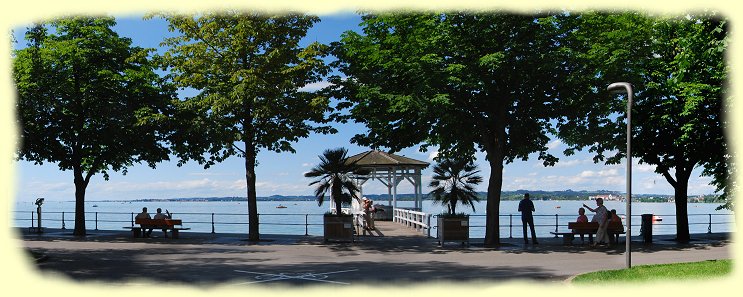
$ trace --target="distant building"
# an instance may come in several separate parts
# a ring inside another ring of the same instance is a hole
[[[589,200],[595,200],[599,198],[603,199],[605,201],[622,201],[624,197],[620,196],[611,194],[603,194],[601,195],[589,196]]]

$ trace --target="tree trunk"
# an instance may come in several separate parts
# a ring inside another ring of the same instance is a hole
[[[676,239],[678,242],[687,243],[690,239],[688,217],[687,200],[688,202],[688,180],[690,175],[682,171],[676,174],[676,183],[674,187],[675,204],[676,214],[676,229],[677,234]]]
[[[335,205],[336,215],[341,215],[342,211],[342,207],[340,199],[342,194],[341,185],[341,183],[339,179],[335,179],[332,181],[331,190],[331,199]]]
[[[501,192],[503,180],[503,162],[502,153],[495,153],[496,156],[489,161],[491,171],[490,173],[487,196],[486,215],[486,231],[484,245],[490,247],[500,245],[500,233],[499,218],[500,208]]]
[[[251,143],[252,137],[248,137],[245,142],[245,166],[246,172],[248,215],[248,221],[249,225],[248,236],[249,241],[259,241],[259,222],[257,206],[257,198],[255,186],[256,184],[256,176],[255,171],[256,157],[255,149]]]
[[[501,193],[503,181],[503,176],[504,158],[506,150],[506,122],[507,112],[504,104],[505,100],[499,100],[492,124],[481,124],[481,128],[491,132],[484,133],[483,142],[486,152],[486,157],[490,166],[490,175],[488,185],[486,212],[486,231],[484,245],[491,247],[500,245],[500,227],[499,220]],[[487,121],[477,121],[482,123]]]
[[[79,165],[73,168],[74,177],[75,191],[75,224],[73,234],[75,236],[86,236],[85,211],[85,194],[87,183],[83,176],[82,170]]]

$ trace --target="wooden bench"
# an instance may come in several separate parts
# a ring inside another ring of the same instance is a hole
[[[599,225],[598,222],[569,222],[568,225],[568,229],[571,229],[571,232],[549,232],[552,234],[560,236],[563,236],[563,244],[571,244],[573,239],[574,239],[575,235],[583,235],[588,234],[589,238],[589,243],[593,243],[593,234],[597,233]],[[618,222],[610,222],[607,228],[610,238],[614,239],[614,242],[618,242],[620,234],[625,234],[624,228],[622,224]]]
[[[167,230],[170,230],[172,234],[172,238],[179,238],[179,230],[190,230],[190,228],[177,227],[182,225],[182,220],[178,219],[155,219],[137,218],[134,223],[141,226],[123,227],[126,229],[132,229],[132,237],[137,238],[142,236],[144,229],[159,229],[163,230],[165,238],[167,236]]]

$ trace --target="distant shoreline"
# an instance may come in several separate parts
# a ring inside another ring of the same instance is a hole
[[[624,201],[624,193],[609,191],[535,191],[520,190],[516,191],[503,191],[501,197],[501,201],[512,201],[522,199],[524,193],[530,193],[531,199],[537,201],[588,201],[597,197],[611,197],[606,201]],[[85,202],[235,202],[233,201],[242,202],[248,201],[246,197],[241,197],[234,196],[230,197],[186,197],[164,198],[143,198],[128,200],[88,200]],[[649,194],[633,194],[633,202],[674,202],[674,195]],[[286,196],[282,195],[273,195],[266,197],[257,197],[257,201],[315,201],[315,196],[305,195]],[[688,199],[688,203],[720,203],[717,199],[717,195],[689,195]],[[383,201],[388,200],[388,195],[384,194],[368,194],[364,196],[372,200]],[[414,194],[397,194],[397,201],[413,201],[415,197]],[[487,193],[483,192],[478,192],[481,201],[487,201]],[[427,194],[423,194],[423,200],[431,200]]]

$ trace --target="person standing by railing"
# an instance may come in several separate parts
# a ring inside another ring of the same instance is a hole
[[[532,212],[535,212],[535,208],[533,203],[530,199],[529,193],[525,193],[523,199],[519,203],[518,210],[521,214],[523,233],[525,244],[529,243],[527,235],[527,223],[529,226],[531,231],[532,241],[533,244],[538,244],[534,224]]]

